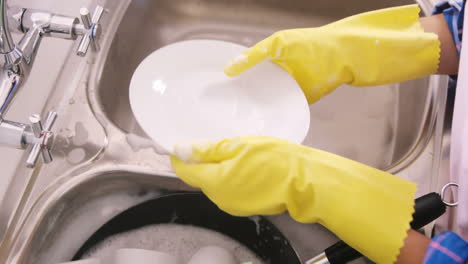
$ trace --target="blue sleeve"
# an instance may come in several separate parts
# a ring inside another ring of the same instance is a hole
[[[426,264],[461,264],[468,263],[468,242],[465,241],[456,234],[452,232],[444,232],[433,239],[428,248],[426,254],[424,262]]]
[[[447,1],[441,2],[435,6],[433,14],[443,14],[452,36],[452,38],[457,49],[458,54],[459,56],[461,52],[462,40],[463,27],[464,15],[465,4],[466,0],[462,1],[449,0]],[[449,88],[451,87],[455,90],[457,79],[457,75],[450,75],[451,82],[449,84]]]
[[[456,47],[459,55],[460,55],[462,38],[464,15],[465,1],[456,1],[452,0],[450,1],[442,2],[436,5],[433,14],[443,14],[448,26],[450,31]]]

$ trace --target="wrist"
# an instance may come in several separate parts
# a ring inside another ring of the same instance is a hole
[[[423,263],[426,251],[430,243],[430,239],[414,230],[409,230],[403,246],[400,250],[400,253],[395,264]]]
[[[420,23],[425,32],[432,33],[436,34],[440,42],[440,58],[438,70],[438,74],[451,74],[449,75],[457,74],[458,70],[458,65],[459,59],[456,47],[453,41],[449,28],[443,14],[428,17],[420,18]]]

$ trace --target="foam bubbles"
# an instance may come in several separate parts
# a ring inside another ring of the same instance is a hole
[[[179,257],[185,263],[201,248],[208,246],[215,245],[223,248],[233,253],[236,259],[240,263],[251,261],[254,264],[262,264],[263,262],[251,251],[236,241],[220,233],[208,229],[192,226],[176,224],[158,224],[144,227],[134,230],[112,236],[103,241],[92,248],[83,255],[83,259],[95,257],[107,258],[117,250],[121,248],[137,248],[160,251]]]

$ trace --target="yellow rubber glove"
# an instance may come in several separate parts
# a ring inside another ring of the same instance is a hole
[[[349,17],[339,21],[317,28],[293,29],[280,31],[260,42],[242,54],[225,67],[225,73],[230,76],[235,76],[267,58],[280,65],[294,77],[301,87],[309,103],[313,103],[332,91],[342,84],[347,84],[355,86],[371,86],[399,82],[426,76],[437,71],[439,62],[440,44],[436,34],[423,32],[418,20],[419,8],[415,5],[410,5],[369,12]]]
[[[197,144],[189,146],[176,146],[175,151],[176,155],[170,158],[176,174],[189,185],[200,188],[206,195],[224,211],[237,216],[266,215],[278,214],[287,211],[297,221],[307,223],[320,223],[354,248],[377,263],[394,263],[401,248],[412,218],[416,185],[412,183],[384,172],[333,154],[299,145],[277,138],[251,136],[224,140],[217,143]]]

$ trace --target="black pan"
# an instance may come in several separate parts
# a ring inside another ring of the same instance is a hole
[[[205,196],[200,193],[175,193],[167,195],[142,203],[131,208],[114,217],[94,233],[84,244],[78,251],[73,258],[73,260],[79,260],[85,252],[102,241],[113,235],[151,225],[169,223],[189,225],[210,229],[221,233],[228,236],[244,245],[257,255],[261,259],[270,264],[301,264],[300,259],[285,236],[270,222],[263,217],[259,217],[259,232],[257,233],[257,223],[248,218],[232,216],[223,212]],[[173,215],[178,215],[175,220]]]

